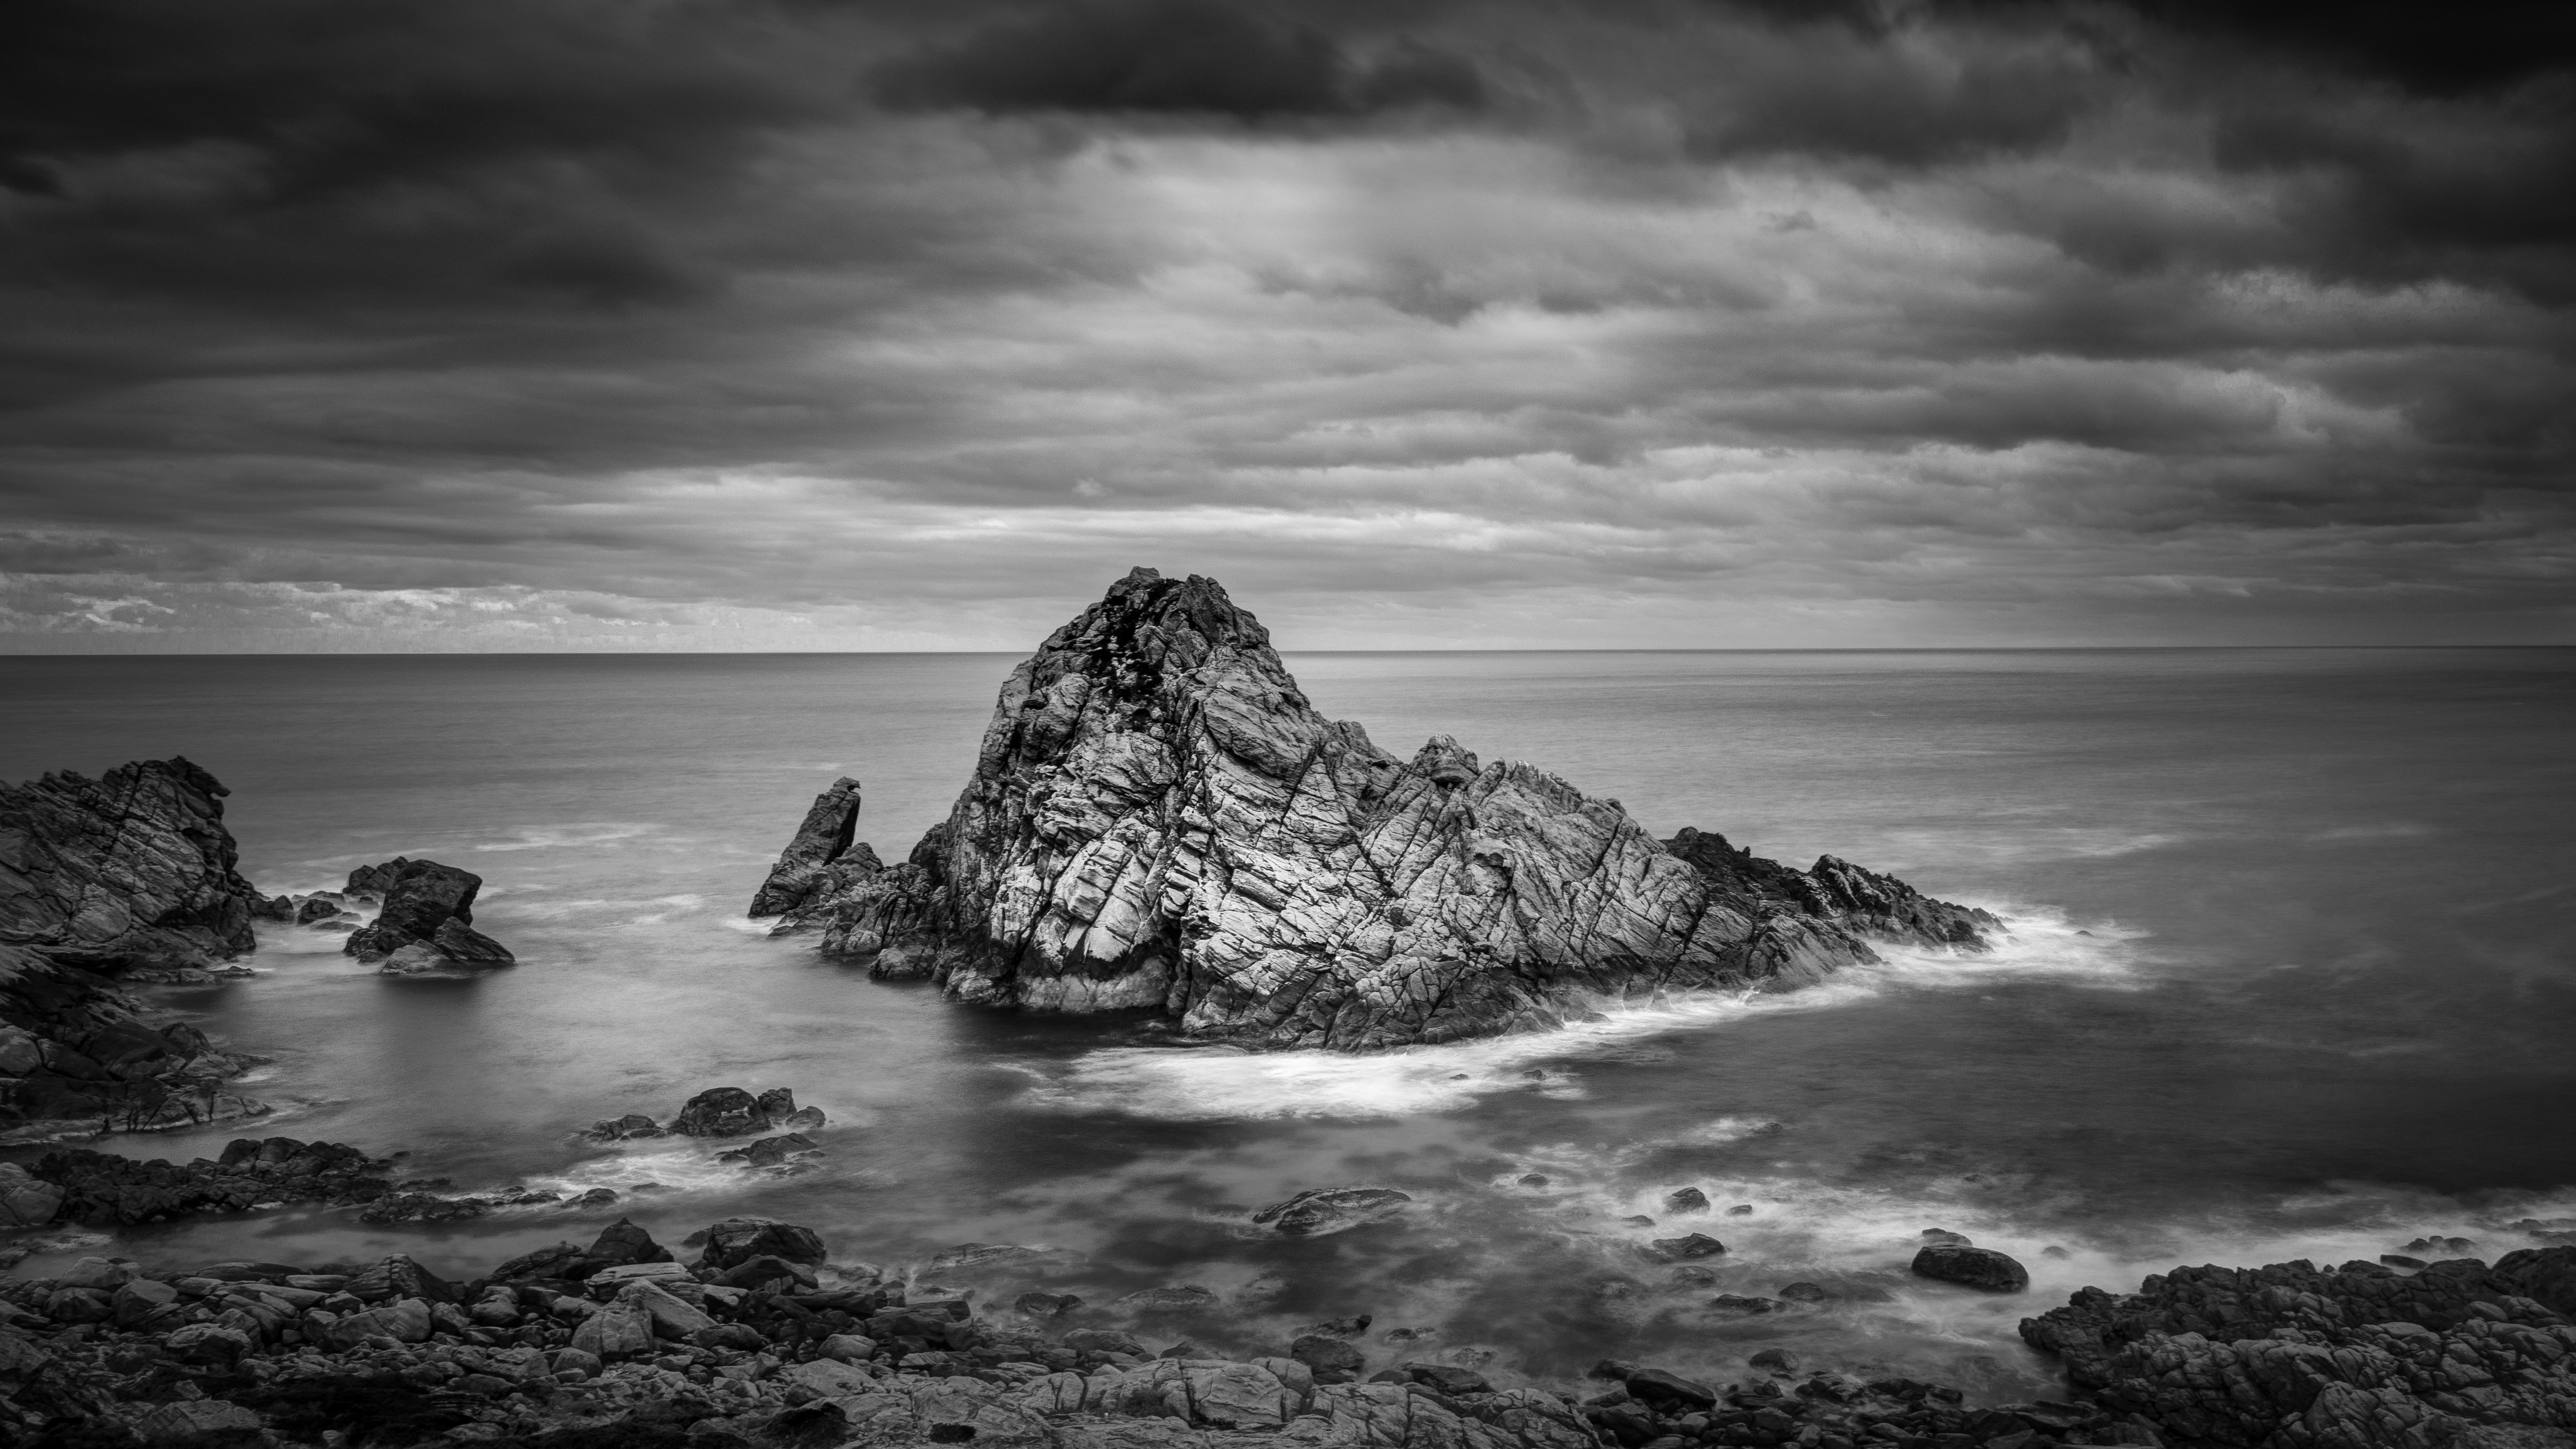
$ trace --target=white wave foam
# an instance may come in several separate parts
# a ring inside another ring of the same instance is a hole
[[[627,1194],[642,1186],[656,1185],[675,1193],[717,1192],[742,1189],[759,1179],[739,1165],[716,1161],[715,1149],[663,1148],[617,1152],[571,1164],[558,1173],[527,1177],[527,1186],[540,1191],[556,1191],[572,1196],[603,1186]]]
[[[756,918],[744,916],[726,916],[718,919],[718,924],[724,928],[755,936],[767,937],[772,935],[779,923],[776,918]]]
[[[1585,1095],[1579,1075],[1549,1062],[1615,1059],[1633,1053],[1642,1039],[1715,1027],[1754,1016],[1827,1009],[1902,989],[1935,989],[1977,984],[2003,975],[2055,975],[2112,988],[2135,988],[2133,943],[2145,933],[2105,924],[2082,929],[2046,908],[2019,908],[2008,914],[2009,930],[1988,954],[1880,947],[1881,963],[1846,968],[1819,985],[1788,992],[1672,992],[1604,1004],[1598,1017],[1547,1031],[1358,1055],[1308,1050],[1261,1052],[1222,1047],[1125,1047],[1094,1050],[1060,1067],[1021,1066],[1034,1078],[1026,1100],[1043,1109],[1172,1120],[1377,1119],[1461,1109],[1486,1096],[1520,1090],[1570,1100]]]

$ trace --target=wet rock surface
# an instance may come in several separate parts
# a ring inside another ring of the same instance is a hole
[[[152,983],[199,984],[239,970],[225,964],[255,948],[252,914],[269,903],[237,871],[237,848],[223,821],[224,786],[184,758],[128,763],[95,780],[65,771],[0,789],[0,1141],[26,1142],[107,1132],[179,1128],[261,1115],[267,1107],[222,1087],[249,1064],[218,1050],[193,1026],[148,1026],[140,1003],[123,988]]]
[[[1265,1045],[1364,1049],[1556,1025],[1593,999],[1667,987],[1793,987],[1876,957],[1867,940],[1978,950],[1999,921],[1827,856],[1797,872],[1694,830],[1658,843],[1619,807],[1522,763],[1486,763],[1444,735],[1405,760],[1313,710],[1257,623],[1209,579],[1168,580],[1140,568],[1042,645],[1005,684],[972,776],[950,816],[892,866],[855,841],[858,785],[839,780],[816,801],[754,903],[754,914],[782,914],[781,929],[818,929],[827,952],[868,956],[881,977],[929,976],[960,1000],[1064,1011],[1157,1009],[1193,1035]]]
[[[436,861],[397,859],[351,871],[345,886],[349,896],[382,900],[377,918],[352,933],[342,950],[364,962],[382,962],[381,970],[388,975],[434,974],[461,968],[509,965],[517,959],[506,947],[472,928],[472,904],[484,881],[477,875]]]
[[[2116,1295],[2089,1288],[2020,1327],[2031,1346],[2062,1358],[2071,1382],[2114,1412],[2150,1420],[2170,1442],[2297,1449],[2313,1446],[2564,1445],[2576,1431],[2576,1330],[2566,1319],[2576,1308],[2576,1247],[2511,1252],[2491,1267],[2470,1258],[2438,1262],[2411,1276],[2361,1261],[2323,1270],[2303,1261],[2250,1270],[2183,1268],[2145,1280],[2137,1294]]]
[[[2025,1265],[1998,1251],[1973,1246],[1966,1243],[1934,1242],[1921,1248],[1911,1263],[1910,1271],[1918,1276],[1993,1292],[2014,1293],[2026,1290],[2030,1281]]]
[[[53,1278],[0,1280],[0,1444],[258,1443],[341,1447],[470,1442],[533,1446],[890,1446],[991,1441],[1031,1449],[1615,1449],[2046,1449],[2082,1445],[2540,1449],[2563,1442],[2575,1328],[2525,1289],[2564,1289],[2567,1247],[2407,1278],[2352,1268],[2180,1269],[2117,1297],[2091,1288],[2023,1327],[2035,1347],[2062,1356],[2079,1392],[2072,1401],[1971,1408],[1956,1388],[1809,1369],[1783,1348],[1750,1353],[1743,1377],[1727,1383],[1653,1364],[1603,1361],[1588,1396],[1505,1382],[1465,1365],[1412,1359],[1372,1368],[1362,1347],[1330,1332],[1308,1332],[1278,1354],[1226,1360],[1179,1345],[1156,1357],[1132,1334],[1100,1327],[1043,1328],[1066,1304],[979,1318],[965,1299],[921,1293],[868,1267],[829,1264],[821,1238],[796,1224],[733,1218],[692,1236],[706,1251],[688,1266],[632,1222],[612,1224],[587,1250],[566,1242],[454,1282],[401,1255],[355,1264],[226,1263],[158,1268],[122,1258],[86,1258]]]
[[[53,1185],[61,1196],[54,1219],[100,1226],[132,1225],[205,1212],[239,1212],[258,1206],[288,1203],[360,1204],[384,1196],[396,1164],[343,1144],[274,1138],[233,1140],[217,1160],[198,1159],[180,1164],[73,1149],[47,1153],[28,1169],[34,1179]]]
[[[603,1142],[676,1135],[706,1138],[732,1138],[777,1133],[779,1137],[747,1144],[739,1156],[728,1152],[727,1159],[773,1166],[789,1157],[821,1150],[817,1144],[797,1134],[824,1129],[828,1118],[818,1107],[797,1107],[792,1089],[777,1086],[755,1093],[740,1087],[718,1087],[693,1095],[666,1125],[640,1112],[594,1122],[583,1136]]]

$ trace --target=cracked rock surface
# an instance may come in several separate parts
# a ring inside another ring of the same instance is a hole
[[[1298,688],[1258,622],[1210,579],[1169,580],[1139,568],[1045,642],[1005,683],[972,776],[949,817],[892,866],[855,838],[859,784],[842,779],[818,798],[752,906],[788,929],[817,929],[828,952],[872,957],[876,975],[932,978],[961,1001],[1066,1011],[1157,1009],[1191,1035],[1265,1046],[1367,1049],[1552,1026],[1600,1001],[1671,988],[1787,988],[1876,957],[1870,942],[1981,951],[2000,921],[1828,856],[1804,872],[1753,856],[1709,832],[1656,841],[1620,807],[1525,763],[1483,762],[1451,737],[1434,737],[1408,760],[1378,748],[1357,724],[1324,720]]]
[[[251,914],[266,903],[237,870],[237,846],[223,822],[224,787],[200,766],[177,758],[127,763],[94,780],[66,771],[0,789],[0,1141],[187,1127],[259,1114],[267,1108],[219,1088],[245,1064],[219,1052],[193,1026],[147,1026],[138,1003],[117,988],[125,981],[211,980],[205,970],[255,948]]]
[[[2330,1270],[2301,1261],[2254,1269],[2184,1268],[2146,1279],[2137,1294],[2115,1295],[2087,1287],[2063,1307],[2021,1323],[2021,1336],[2035,1348],[2062,1357],[2071,1382],[2110,1410],[2143,1417],[2181,1443],[2275,1449],[2427,1449],[2455,1443],[2491,1449],[2576,1445],[2576,1332],[2564,1315],[2576,1310],[2576,1247],[2509,1252],[2492,1267],[2471,1258],[2439,1262],[2412,1276],[2358,1260]]]

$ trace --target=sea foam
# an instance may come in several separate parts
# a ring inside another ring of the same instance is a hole
[[[1980,955],[1878,945],[1882,962],[1843,969],[1818,985],[1787,992],[1729,991],[1658,992],[1599,1003],[1599,1016],[1550,1030],[1364,1054],[1309,1050],[1263,1052],[1226,1047],[1118,1047],[1087,1052],[1064,1065],[1020,1065],[1033,1079],[1025,1099],[1040,1109],[1168,1120],[1379,1119],[1462,1109],[1494,1094],[1527,1091],[1558,1098],[1582,1098],[1581,1078],[1566,1065],[1633,1054],[1640,1043],[1672,1033],[1711,1029],[1765,1015],[1826,1010],[1903,990],[1948,989],[2010,976],[2062,976],[2093,986],[2130,990],[2139,985],[2137,933],[2107,923],[2079,928],[2053,909],[2016,908],[1994,949]]]

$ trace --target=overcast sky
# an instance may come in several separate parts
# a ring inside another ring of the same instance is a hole
[[[0,649],[1024,648],[1134,564],[1217,576],[1291,648],[2576,641],[2576,7],[2345,3],[2243,21],[2221,0],[2150,4],[1123,0],[1041,5],[740,0],[14,0],[0,32]]]

